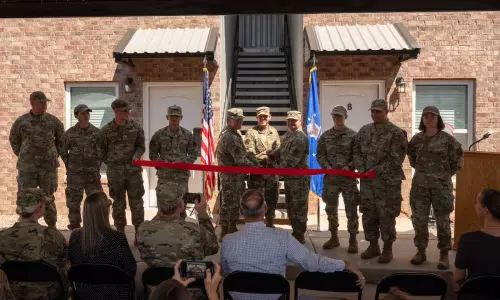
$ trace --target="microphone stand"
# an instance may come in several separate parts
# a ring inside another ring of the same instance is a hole
[[[472,147],[476,144],[477,144],[482,141],[488,138],[491,134],[492,133],[488,132],[484,134],[482,138],[471,144],[468,149],[470,151]]]

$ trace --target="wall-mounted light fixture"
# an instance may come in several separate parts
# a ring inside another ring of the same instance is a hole
[[[125,92],[128,93],[132,92],[133,88],[132,90],[133,81],[134,82],[132,77],[127,77],[125,83]]]
[[[406,89],[406,84],[403,78],[402,77],[398,77],[396,80],[396,86],[399,94],[400,93],[405,93]]]

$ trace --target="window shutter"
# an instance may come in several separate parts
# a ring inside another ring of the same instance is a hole
[[[114,118],[114,114],[110,106],[113,101],[117,98],[116,91],[114,86],[104,87],[70,87],[71,99],[71,111],[72,115],[71,120],[71,126],[75,125],[78,122],[73,113],[75,107],[80,104],[86,104],[92,111],[90,114],[90,123],[99,128],[101,128],[108,123]]]

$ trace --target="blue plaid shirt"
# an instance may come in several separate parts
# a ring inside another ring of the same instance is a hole
[[[235,233],[226,235],[222,241],[221,254],[221,264],[225,275],[238,271],[255,272],[285,275],[287,264],[293,263],[299,266],[306,271],[330,273],[344,270],[345,266],[343,261],[330,258],[318,255],[311,251],[301,244],[288,232],[282,229],[265,227],[264,222],[254,222],[245,224],[244,229]],[[262,295],[235,293],[230,293],[235,300],[248,299],[278,299],[280,295]]]

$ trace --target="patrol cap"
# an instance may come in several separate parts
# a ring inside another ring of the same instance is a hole
[[[289,119],[296,120],[300,120],[301,118],[301,112],[299,111],[292,110],[294,111],[289,111],[288,110],[286,119],[289,120]]]
[[[339,105],[334,107],[331,113],[331,115],[337,115],[344,116],[344,118],[347,114],[347,109],[343,106]]]
[[[433,106],[426,106],[423,110],[422,115],[427,113],[431,113],[436,115],[439,116],[440,114],[439,109],[437,107]]]
[[[173,106],[169,106],[168,109],[167,116],[178,116],[182,117],[182,109],[181,107],[176,105],[171,105]]]
[[[231,119],[240,120],[244,118],[243,110],[240,108],[232,108],[227,110],[227,117]]]
[[[373,101],[372,102],[371,106],[369,110],[376,110],[380,111],[384,110],[388,110],[388,106],[387,102],[383,99],[377,99]]]
[[[128,103],[128,102],[125,101],[120,99],[116,99],[111,103],[111,107],[112,109],[116,109],[123,112],[130,111],[131,108],[130,107]]]
[[[261,107],[258,107],[256,110],[256,114],[257,116],[261,115],[265,115],[269,116],[270,114],[270,108],[265,106]]]
[[[41,203],[45,203],[49,201],[47,194],[42,189],[34,188],[28,188],[21,191],[21,195],[18,200],[17,203],[16,213],[20,215],[33,213],[37,207]]]
[[[157,198],[157,204],[160,209],[169,209],[175,207],[182,201],[184,194],[183,189],[177,183],[173,182],[167,182],[158,186],[158,188],[162,190],[160,194],[161,196]]]
[[[74,112],[75,115],[79,113],[80,112],[85,112],[87,111],[92,112],[92,111],[87,105],[83,104],[80,104],[75,107]]]
[[[44,93],[40,91],[34,91],[34,92],[30,94],[30,101],[45,102],[50,101],[52,100],[48,99]]]

